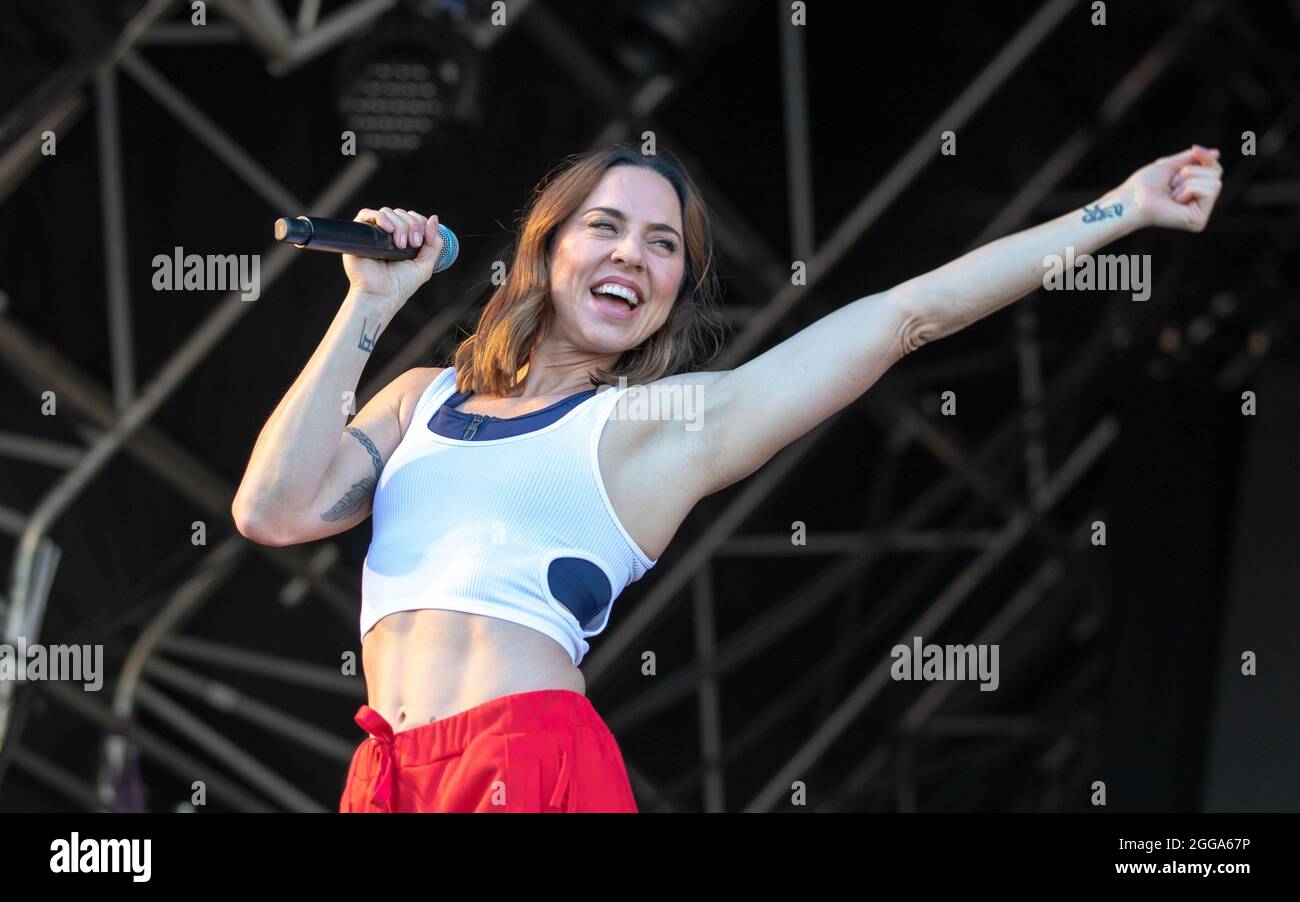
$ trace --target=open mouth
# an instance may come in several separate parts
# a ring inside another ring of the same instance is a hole
[[[589,289],[589,294],[598,310],[607,315],[619,319],[630,319],[636,316],[643,305],[638,303],[634,306],[632,302],[622,297],[613,294],[599,293]]]

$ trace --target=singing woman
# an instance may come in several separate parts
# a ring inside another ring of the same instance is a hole
[[[368,698],[355,719],[368,734],[353,755],[338,809],[345,812],[636,812],[636,802],[618,744],[587,698],[580,664],[622,590],[654,566],[697,501],[752,474],[780,450],[860,397],[901,357],[985,317],[1044,284],[1045,261],[1071,253],[1076,260],[1146,225],[1201,232],[1222,186],[1219,152],[1195,146],[1145,166],[1091,204],[976,249],[942,267],[840,307],[775,346],[728,371],[707,371],[720,335],[708,208],[676,159],[619,146],[567,158],[539,184],[525,213],[507,272],[447,367],[412,367],[376,394],[349,422],[347,404],[382,330],[431,274],[441,245],[436,217],[401,208],[362,209],[355,218],[389,231],[398,247],[419,246],[418,256],[401,262],[343,256],[350,288],[322,341],[258,436],[231,510],[239,531],[253,541],[276,546],[308,542],[348,530],[373,515],[371,541],[363,568],[359,627]],[[699,398],[693,417],[634,414],[667,409],[648,396],[657,391]]]

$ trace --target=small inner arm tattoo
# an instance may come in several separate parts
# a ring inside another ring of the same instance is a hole
[[[369,321],[363,318],[362,334],[358,344],[358,348],[368,352],[374,348],[382,327],[382,321],[376,323],[373,333],[368,335],[366,332],[366,323]]]
[[[1085,205],[1084,210],[1083,222],[1088,223],[1102,220],[1108,218],[1122,218],[1123,210],[1123,205],[1118,202],[1110,206],[1103,208],[1099,203],[1090,208]]]
[[[342,497],[327,511],[321,514],[322,520],[335,521],[347,518],[364,509],[371,503],[383,466],[382,458],[372,440],[356,427],[348,426],[345,431],[353,434],[369,453],[374,471],[374,476],[368,476],[353,484]]]

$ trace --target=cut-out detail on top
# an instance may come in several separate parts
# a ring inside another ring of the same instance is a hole
[[[590,631],[596,628],[612,600],[613,588],[603,569],[588,559],[561,555],[552,559],[547,565],[546,582],[551,595],[573,615],[583,630]]]

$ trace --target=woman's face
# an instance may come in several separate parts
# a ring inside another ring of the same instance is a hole
[[[662,175],[638,166],[616,166],[606,171],[600,183],[556,233],[550,259],[551,297],[555,312],[552,336],[585,353],[616,354],[637,347],[665,322],[681,286],[685,263],[680,205],[673,187]],[[622,298],[592,291],[612,280],[636,291],[640,302],[633,308]]]

